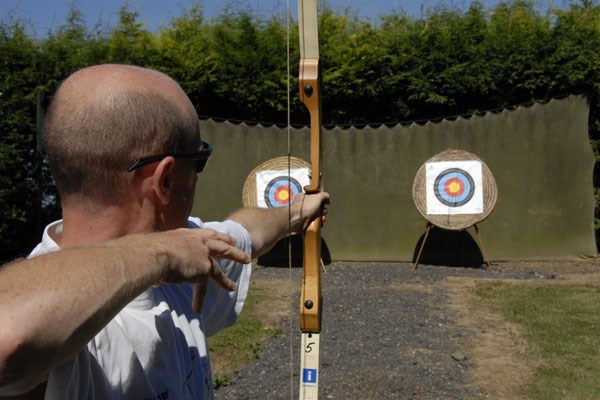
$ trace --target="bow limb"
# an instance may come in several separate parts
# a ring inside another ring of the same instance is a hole
[[[321,312],[322,304],[320,270],[321,266],[321,217],[312,221],[304,233],[303,244],[303,275],[300,310],[300,328],[302,333],[300,399],[314,399],[318,398],[319,360],[319,346],[321,326]],[[322,161],[321,134],[321,112],[320,73],[317,20],[317,7],[316,0],[298,0],[298,13],[300,46],[299,84],[300,98],[310,114],[310,151],[311,175],[310,184],[304,188],[306,193],[317,193],[321,191]]]

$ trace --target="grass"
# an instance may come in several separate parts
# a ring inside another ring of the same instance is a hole
[[[261,318],[261,310],[268,306],[269,297],[264,289],[251,285],[244,307],[236,323],[230,327],[209,338],[208,345],[213,373],[213,383],[215,388],[230,384],[237,370],[255,360],[260,356],[264,341],[283,332],[280,328],[268,328]]]
[[[476,294],[508,320],[519,324],[524,328],[526,341],[532,346],[533,357],[540,361],[532,379],[523,389],[525,395],[532,400],[568,399],[600,399],[600,287],[579,285],[548,285],[538,286],[523,284],[487,283],[479,286]]]

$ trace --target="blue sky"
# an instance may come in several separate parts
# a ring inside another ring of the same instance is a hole
[[[139,12],[139,21],[144,21],[148,29],[155,30],[162,25],[168,25],[172,18],[181,15],[183,11],[189,8],[194,0],[76,0],[76,4],[83,13],[88,26],[92,26],[100,20],[105,24],[114,25],[118,19],[118,11],[122,4],[128,4],[130,9]],[[30,21],[38,34],[43,34],[48,30],[64,23],[70,4],[73,0],[0,0],[0,14],[5,21],[11,17],[23,18]],[[471,1],[466,0],[342,0],[328,0],[327,3],[336,10],[342,11],[350,9],[358,13],[361,17],[376,20],[379,14],[395,11],[405,11],[413,16],[421,16],[424,9],[431,8],[441,3],[461,9],[467,9]],[[287,0],[197,0],[204,8],[205,16],[210,17],[218,16],[223,11],[226,4],[237,4],[251,9],[260,16],[269,16],[274,14],[285,15]],[[537,0],[540,9],[545,9],[550,5],[564,7],[568,0]],[[500,0],[482,0],[487,7],[494,7]],[[290,0],[290,8],[295,16],[296,0]]]

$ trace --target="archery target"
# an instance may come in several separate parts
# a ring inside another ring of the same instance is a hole
[[[426,164],[426,180],[427,214],[434,215],[477,214],[483,213],[482,172],[481,162],[476,160],[461,161],[434,162]]]
[[[269,182],[264,193],[264,201],[268,207],[276,207],[287,206],[297,194],[302,192],[302,188],[300,184],[296,179],[285,176],[279,176]]]
[[[303,192],[303,187],[310,183],[308,168],[290,169],[290,174],[288,177],[288,170],[266,170],[257,172],[256,176],[257,192],[257,207],[271,208],[287,206],[291,203],[296,195]]]
[[[437,200],[450,207],[459,207],[469,202],[473,196],[474,192],[474,183],[473,179],[469,173],[459,168],[451,168],[442,172],[436,177],[433,188]]]

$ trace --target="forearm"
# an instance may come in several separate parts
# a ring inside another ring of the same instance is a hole
[[[132,236],[119,241],[77,249],[70,249],[30,259],[4,268],[0,273],[0,371],[0,394],[12,387],[15,391],[26,390],[45,378],[46,372],[78,351],[132,299],[159,279],[165,272],[166,265],[160,244],[148,246],[148,237]]]
[[[265,253],[273,247],[277,241],[285,237],[290,234],[301,233],[309,224],[315,218],[323,218],[322,210],[325,205],[329,203],[329,194],[325,192],[309,195],[301,194],[297,195],[290,207],[270,208],[243,208],[232,214],[227,218],[239,223],[246,228],[250,235],[252,241],[253,257],[259,256]]]
[[[269,250],[281,239],[287,236],[290,231],[289,216],[290,218],[290,209],[285,206],[280,208],[243,208],[231,214],[227,219],[237,222],[243,226],[248,232],[250,236],[252,244],[252,256],[255,258],[265,253]]]

